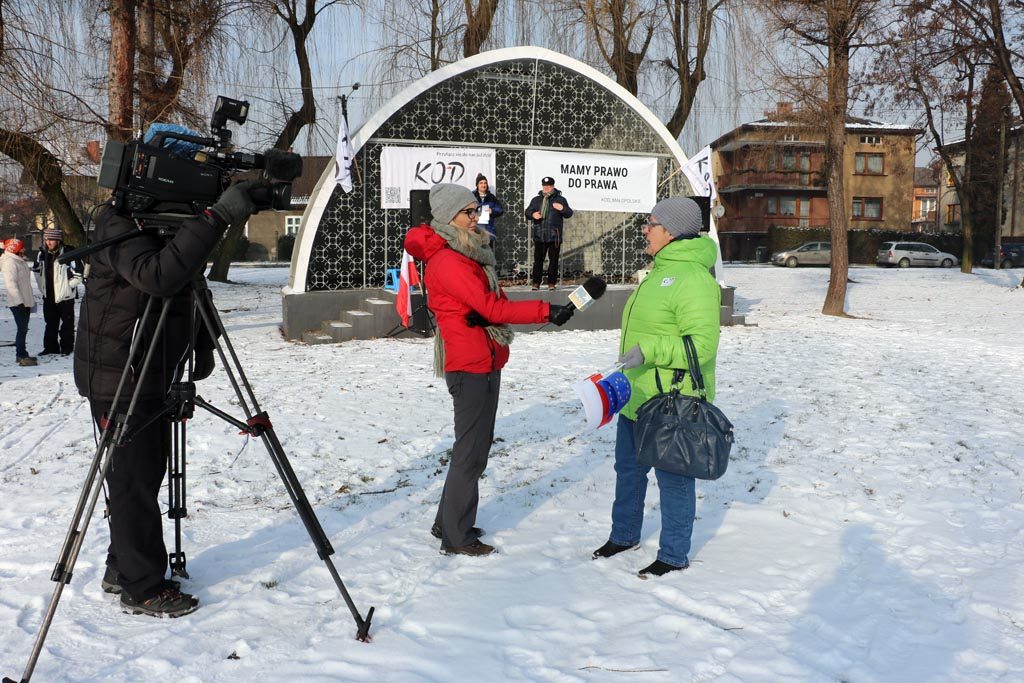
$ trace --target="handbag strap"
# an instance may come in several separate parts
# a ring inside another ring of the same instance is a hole
[[[700,368],[699,361],[694,344],[689,334],[682,337],[685,352],[690,373],[692,387],[696,390],[702,400],[706,400],[706,390],[702,374]]]

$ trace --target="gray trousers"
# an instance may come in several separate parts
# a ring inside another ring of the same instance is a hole
[[[468,545],[477,538],[470,532],[475,523],[479,499],[478,480],[486,468],[490,447],[493,441],[495,420],[500,388],[500,370],[489,373],[449,372],[445,377],[454,405],[455,440],[450,458],[448,471],[435,520],[442,530],[442,547],[448,548]]]

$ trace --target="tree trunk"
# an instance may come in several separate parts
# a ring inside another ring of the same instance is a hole
[[[463,51],[464,57],[471,57],[479,53],[483,44],[487,39],[491,31],[499,0],[480,0],[474,12],[473,0],[464,0],[466,15],[467,19]]]
[[[17,161],[30,174],[45,200],[48,207],[54,214],[58,225],[65,231],[67,243],[76,246],[84,244],[84,233],[81,222],[67,198],[62,186],[63,170],[57,158],[43,146],[31,137],[19,132],[0,129],[0,152]]]
[[[134,65],[136,46],[136,0],[110,0],[109,11],[111,30],[108,76],[108,100],[109,110],[107,132],[109,139],[126,142],[133,137],[134,123],[133,95]]]
[[[848,236],[849,220],[845,189],[845,176],[846,111],[848,102],[849,72],[849,42],[845,24],[850,17],[829,16],[830,32],[827,78],[828,84],[826,158],[828,185],[827,193],[830,215],[831,257],[830,278],[822,313],[826,315],[845,316],[845,300],[848,278]]]

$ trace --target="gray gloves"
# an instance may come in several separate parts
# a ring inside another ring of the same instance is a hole
[[[643,353],[639,345],[635,345],[629,349],[618,358],[617,363],[621,365],[623,370],[639,367],[646,363]]]
[[[266,186],[266,182],[255,180],[246,180],[230,186],[225,190],[211,209],[219,218],[229,225],[238,223],[246,219],[253,213],[258,210],[252,196],[253,191],[262,189]]]

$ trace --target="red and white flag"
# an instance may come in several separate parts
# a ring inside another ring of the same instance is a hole
[[[420,279],[418,270],[414,259],[407,251],[403,251],[400,271],[398,292],[395,303],[396,310],[401,319],[403,326],[409,328],[409,319],[412,313],[411,288],[420,284]]]

